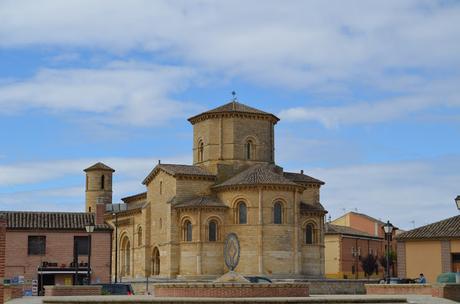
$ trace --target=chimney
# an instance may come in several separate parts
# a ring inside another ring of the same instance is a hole
[[[300,170],[300,174],[304,174],[304,170]]]
[[[100,225],[104,224],[104,216],[106,209],[105,204],[103,203],[97,203],[96,206],[95,223],[96,225]]]

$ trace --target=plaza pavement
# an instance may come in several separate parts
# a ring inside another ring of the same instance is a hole
[[[385,299],[400,298],[407,298],[409,304],[453,304],[457,302],[445,299],[428,296],[408,295],[377,296],[355,295],[313,295],[308,298],[305,298],[305,303],[316,302],[321,299],[325,299],[324,303],[331,302],[336,302],[333,300],[343,299],[347,302],[352,299],[356,299],[358,303],[365,304],[365,298],[381,299],[383,303],[392,303],[390,302],[384,301]],[[144,303],[149,300],[154,300],[150,303],[161,303],[156,301],[154,297],[150,296],[103,296],[104,302],[109,303],[113,300],[119,301],[122,300],[128,300],[129,302],[136,303],[136,299]],[[8,304],[41,304],[44,297],[24,297],[22,298],[16,299],[6,302]],[[281,303],[288,303],[296,298],[278,298]],[[77,297],[64,297],[68,299],[83,298],[93,299],[96,297],[85,297],[79,296]],[[259,298],[253,298],[257,302],[262,303],[263,299]],[[186,300],[195,299],[197,304],[201,300],[198,298],[189,298]],[[209,298],[205,299],[203,298],[201,303],[205,303]],[[176,298],[176,303],[180,303],[180,298]],[[217,299],[223,303],[225,299]],[[229,299],[229,301],[236,300],[234,299]],[[160,300],[158,297],[156,300]]]

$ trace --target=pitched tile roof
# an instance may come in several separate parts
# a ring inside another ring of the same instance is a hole
[[[199,114],[192,117],[188,119],[192,124],[199,118],[203,116],[215,114],[232,113],[240,113],[253,114],[270,116],[275,122],[279,121],[279,118],[272,114],[246,105],[235,101],[232,101],[228,103],[208,111]]]
[[[159,170],[163,170],[165,172],[175,177],[180,176],[195,176],[206,177],[211,179],[215,179],[215,176],[204,169],[198,166],[191,165],[173,164],[158,164],[149,174],[142,183],[146,185],[150,182]]]
[[[299,186],[299,185],[287,179],[281,175],[274,172],[274,168],[272,165],[264,164],[258,164],[252,166],[245,170],[222,183],[214,186],[216,188],[221,187],[243,185],[273,185],[271,184],[280,185]]]
[[[99,162],[83,170],[86,172],[96,170],[102,170],[115,172],[115,170],[104,164],[100,162]]]
[[[310,176],[306,175],[302,173],[286,172],[284,172],[284,177],[294,182],[303,183],[313,183],[322,185],[326,184],[322,181],[317,179]]]
[[[372,238],[378,239],[382,239],[382,238],[368,234],[368,233],[352,228],[347,226],[335,225],[330,223],[326,223],[325,228],[325,234],[330,235],[340,234],[343,235],[356,236]]]
[[[396,236],[398,240],[423,239],[435,239],[456,238],[460,238],[460,215],[459,215],[430,224],[413,229],[402,233]]]
[[[318,203],[313,205],[314,204],[310,204],[303,202],[301,202],[300,205],[300,211],[307,212],[322,212],[327,213],[327,212],[322,204]]]
[[[121,198],[122,201],[126,203],[128,203],[134,200],[146,199],[147,195],[147,192],[143,192],[141,193],[140,193],[125,197]]]
[[[176,208],[197,207],[221,207],[225,208],[229,207],[227,206],[216,197],[214,196],[201,196],[188,200],[186,200],[182,202],[175,203],[172,205]]]
[[[61,212],[40,212],[18,211],[0,211],[1,213],[5,215],[7,222],[7,229],[29,230],[85,230],[86,223],[95,223],[95,214],[91,213]],[[106,224],[96,225],[94,230],[111,230],[110,226]]]

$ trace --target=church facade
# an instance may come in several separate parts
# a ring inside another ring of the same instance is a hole
[[[120,278],[142,278],[149,276],[171,278],[181,277],[190,278],[216,277],[226,272],[223,254],[224,238],[231,232],[236,233],[241,245],[241,257],[236,271],[245,275],[263,275],[273,277],[324,277],[324,217],[326,212],[320,202],[320,187],[325,183],[303,173],[285,172],[282,167],[275,164],[275,126],[279,120],[275,115],[233,101],[222,106],[187,119],[193,126],[193,165],[158,163],[143,181],[146,191],[122,199],[127,209],[116,214],[106,213],[104,218],[117,232],[112,245],[112,270]],[[112,200],[112,169],[100,163],[87,169],[86,196],[86,212],[94,212]]]

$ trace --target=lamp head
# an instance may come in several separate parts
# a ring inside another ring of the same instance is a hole
[[[386,224],[383,227],[383,231],[384,229],[385,234],[391,234],[393,230],[394,226],[389,222],[389,219]]]
[[[455,202],[458,210],[460,210],[460,195],[459,195],[455,198]]]

